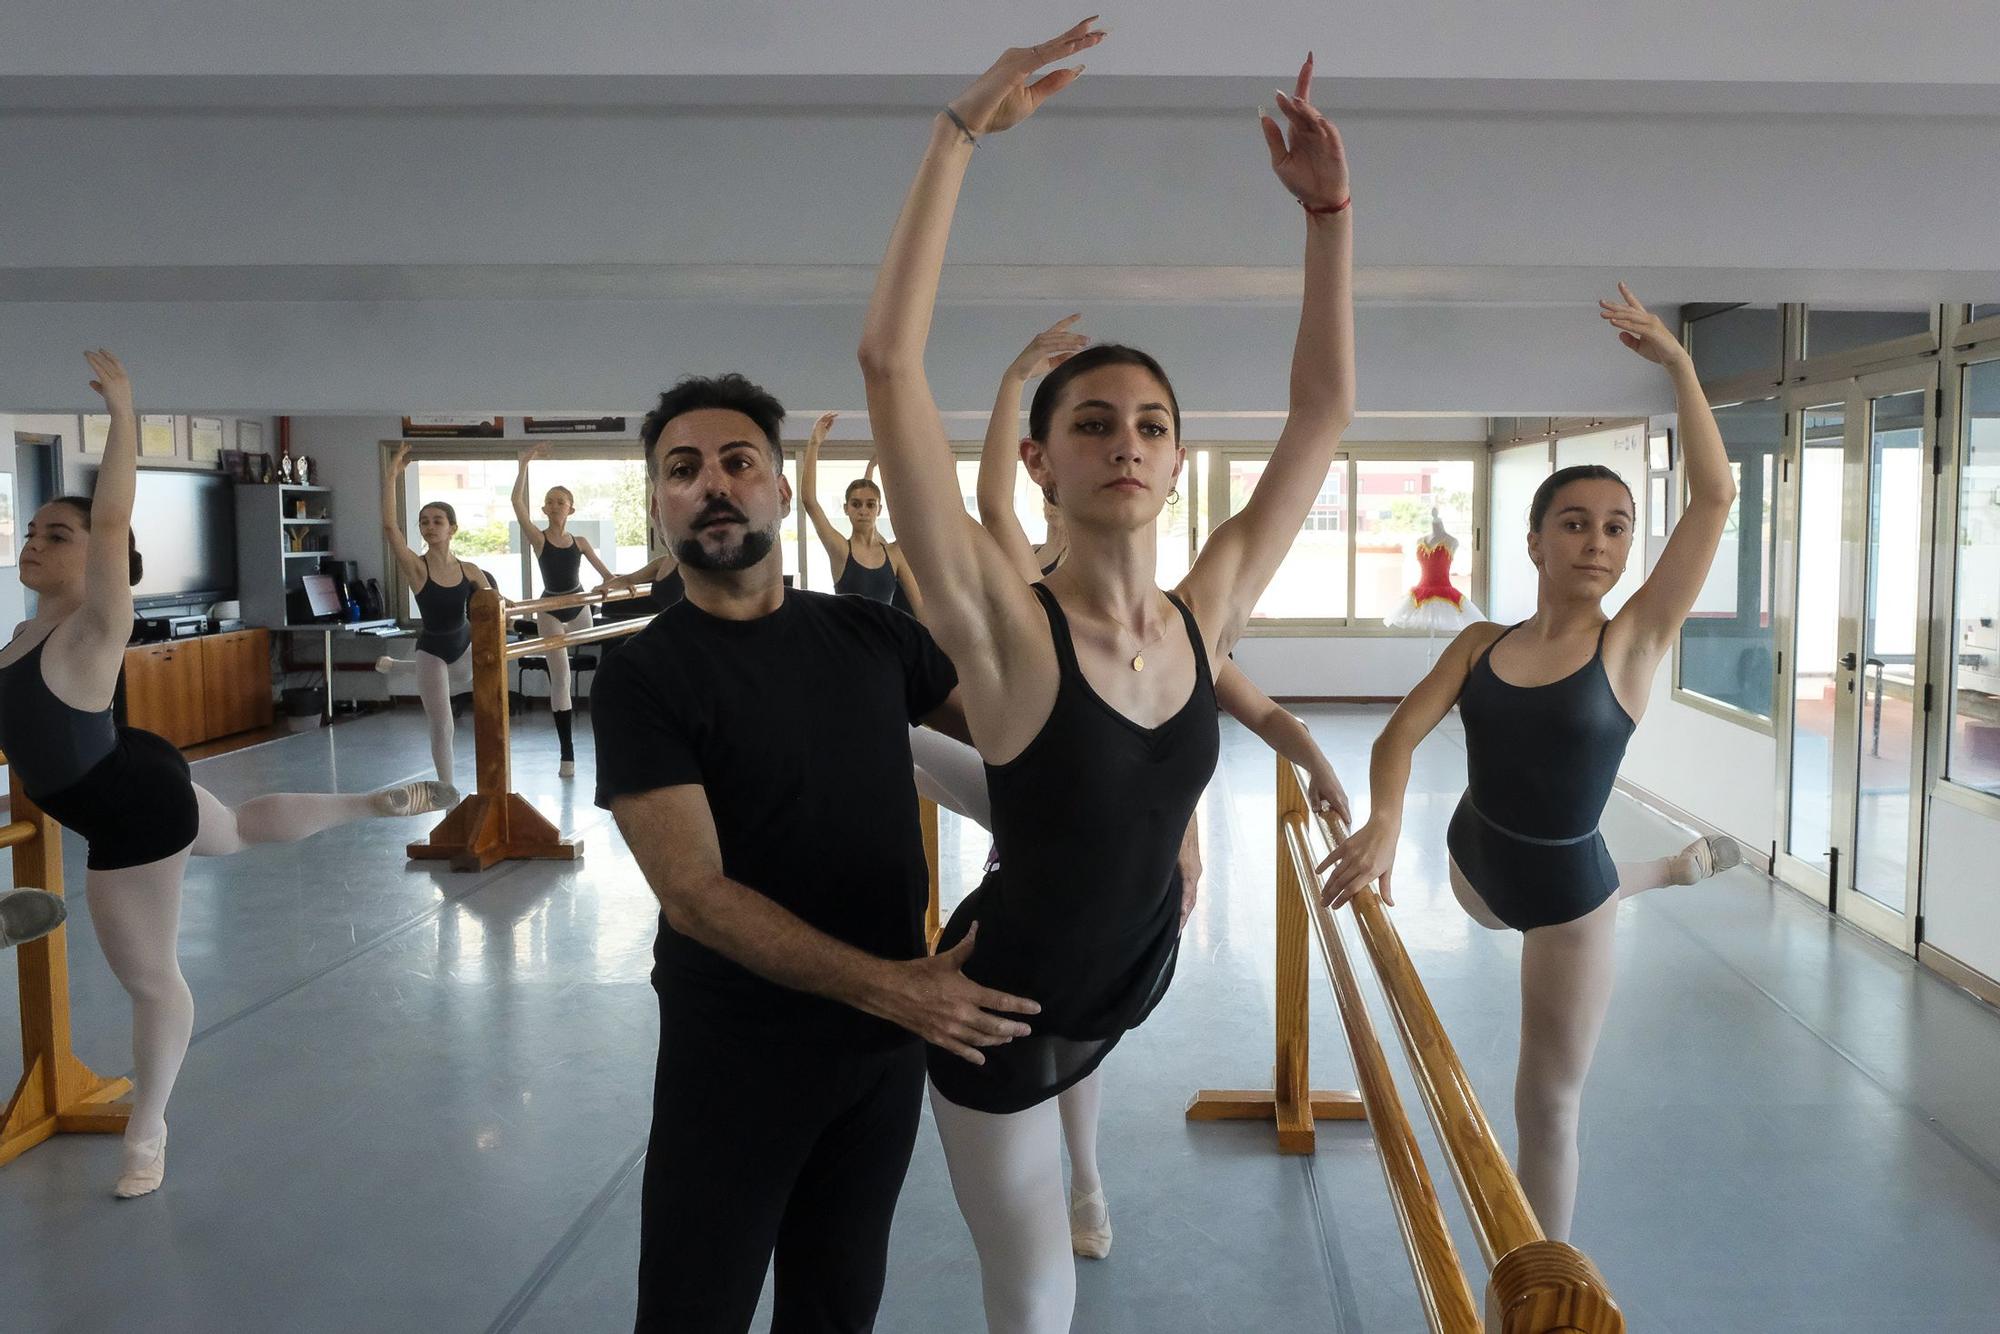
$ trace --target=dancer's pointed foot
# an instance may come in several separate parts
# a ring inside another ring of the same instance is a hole
[[[1741,844],[1726,835],[1697,839],[1673,858],[1670,866],[1671,882],[1680,885],[1691,885],[1740,864],[1742,860]]]
[[[375,670],[386,675],[394,670],[400,660],[390,655],[383,655],[377,659],[374,665]]]
[[[142,1141],[128,1141],[124,1144],[121,1172],[113,1192],[120,1199],[136,1198],[156,1191],[163,1184],[167,1133],[164,1127],[157,1136]]]
[[[67,913],[62,897],[41,889],[22,888],[0,893],[0,949],[10,948],[48,935],[64,923]]]
[[[564,759],[559,762],[559,778],[572,778],[575,774],[575,764],[573,760]]]
[[[378,814],[391,817],[411,816],[450,809],[458,803],[461,794],[450,784],[433,780],[424,780],[380,790],[371,795]]]
[[[1073,1253],[1083,1258],[1102,1259],[1107,1257],[1112,1244],[1112,1230],[1105,1196],[1101,1189],[1078,1195],[1073,1194],[1070,1206],[1070,1223]]]

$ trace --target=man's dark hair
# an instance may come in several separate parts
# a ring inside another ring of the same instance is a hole
[[[1038,442],[1047,443],[1057,403],[1065,387],[1080,374],[1108,365],[1135,365],[1147,371],[1164,389],[1174,428],[1174,444],[1181,441],[1181,417],[1176,394],[1164,370],[1155,358],[1141,350],[1124,344],[1093,344],[1065,360],[1044,377],[1031,400],[1029,419],[1029,436]]]
[[[779,470],[784,461],[781,431],[786,412],[779,400],[767,390],[738,373],[732,372],[714,377],[686,376],[661,395],[658,404],[645,418],[641,431],[649,480],[656,475],[656,447],[666,425],[676,417],[699,409],[720,409],[734,411],[750,418],[763,432]]]

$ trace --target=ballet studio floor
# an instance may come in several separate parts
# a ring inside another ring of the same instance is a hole
[[[174,1103],[167,1187],[136,1203],[111,1200],[115,1142],[66,1136],[0,1170],[0,1326],[9,1331],[560,1331],[628,1329],[657,1016],[647,979],[655,906],[606,815],[591,807],[587,742],[576,781],[558,781],[547,714],[530,715],[515,729],[518,785],[586,846],[575,865],[512,863],[475,877],[406,863],[402,848],[427,822],[373,822],[190,869],[181,954],[197,1003],[196,1035]],[[1741,867],[1704,886],[1651,893],[1621,909],[1620,988],[1587,1093],[1576,1239],[1603,1268],[1635,1331],[1992,1331],[2000,1246],[2000,1016]],[[1225,723],[1224,761],[1202,808],[1207,877],[1169,1000],[1109,1061],[1102,1157],[1117,1238],[1108,1261],[1080,1264],[1078,1331],[1420,1330],[1411,1280],[1366,1129],[1323,1127],[1316,1156],[1279,1157],[1258,1125],[1187,1125],[1181,1109],[1193,1088],[1263,1085],[1270,1066],[1273,764],[1255,738]],[[1491,1116],[1510,1145],[1518,940],[1470,924],[1442,884],[1442,831],[1463,780],[1463,746],[1448,724],[1417,755],[1395,916]],[[981,1329],[976,1266],[928,1125],[903,1192],[880,1331],[923,1334]],[[229,800],[284,787],[361,790],[418,776],[427,765],[421,719],[404,709],[199,762],[196,778]],[[128,1011],[89,933],[80,844],[69,841],[75,1045],[100,1072],[128,1070]],[[1357,791],[1383,708],[1310,710],[1314,731]],[[1657,856],[1683,843],[1684,832],[1619,796],[1605,820],[1617,856]],[[1315,1069],[1322,1088],[1352,1082],[1323,980],[1314,972]],[[970,886],[986,840],[945,817],[946,900]],[[0,954],[0,1026],[13,1079],[14,962]],[[1451,1191],[1427,1125],[1419,1127],[1433,1170]]]

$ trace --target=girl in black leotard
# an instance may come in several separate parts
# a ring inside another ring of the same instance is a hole
[[[1539,488],[1529,513],[1528,549],[1539,574],[1536,616],[1511,628],[1484,623],[1467,628],[1398,708],[1373,748],[1371,817],[1329,856],[1326,896],[1335,906],[1378,878],[1387,901],[1412,751],[1456,702],[1466,733],[1469,786],[1448,828],[1452,888],[1469,914],[1485,926],[1523,931],[1521,1044],[1515,1091],[1520,1181],[1548,1237],[1568,1238],[1579,1170],[1576,1139],[1581,1090],[1611,995],[1616,903],[1648,888],[1693,882],[1741,859],[1731,839],[1700,839],[1673,858],[1614,866],[1597,827],[1628,741],[1649,697],[1652,679],[1706,578],[1736,494],[1724,448],[1690,360],[1663,324],[1620,285],[1620,301],[1599,303],[1624,345],[1668,370],[1676,391],[1689,498],[1655,567],[1639,590],[1611,617],[1600,604],[1627,566],[1636,524],[1636,502],[1618,474],[1594,465],[1560,470]]]
[[[454,509],[446,502],[430,502],[418,511],[418,528],[426,547],[421,555],[411,549],[397,516],[395,484],[407,464],[413,446],[403,442],[384,474],[381,499],[383,531],[417,603],[422,623],[411,663],[384,656],[375,665],[387,675],[407,666],[414,670],[417,690],[426,718],[433,761],[440,782],[451,788],[454,778],[452,694],[469,689],[472,675],[468,610],[475,590],[491,586],[479,568],[452,556],[449,545],[458,528]]]
[[[542,576],[542,596],[581,592],[580,567],[587,559],[603,581],[613,575],[584,537],[567,534],[567,524],[576,509],[573,494],[564,486],[549,487],[542,508],[548,524],[545,529],[537,527],[527,505],[528,472],[531,461],[549,457],[549,446],[544,441],[521,453],[511,499],[514,512],[533,551]],[[551,687],[551,707],[559,742],[559,777],[574,776],[573,711],[569,654],[565,647],[545,654]],[[541,611],[536,614],[537,633],[544,637],[559,637],[579,619],[585,629],[590,623],[587,607],[581,606],[561,611]]]
[[[988,1326],[1013,1331],[1066,1331],[1074,1306],[1075,1272],[1063,1194],[1055,1094],[1087,1076],[1129,1027],[1145,1018],[1172,976],[1181,897],[1175,852],[1217,756],[1218,730],[1209,664],[1223,660],[1310,511],[1352,412],[1351,218],[1344,158],[1335,129],[1309,104],[1310,61],[1301,69],[1296,96],[1278,98],[1291,135],[1266,118],[1262,131],[1276,175],[1304,207],[1304,299],[1291,377],[1291,413],[1260,485],[1245,509],[1220,526],[1174,593],[1157,588],[1157,520],[1185,460],[1174,393],[1156,362],[1131,348],[1093,347],[1055,368],[1034,396],[1026,461],[1035,479],[1064,508],[1071,554],[1045,582],[1029,587],[992,538],[965,517],[954,462],[924,372],[925,347],[956,198],[977,137],[1008,129],[1076,76],[1064,69],[1029,83],[1039,66],[1078,54],[1102,40],[1087,21],[1048,43],[1011,51],[939,115],[879,275],[859,353],[887,487],[897,493],[899,536],[923,585],[929,625],[956,665],[971,732],[986,763],[1001,868],[953,915],[945,940],[971,941],[967,977],[1040,1004],[1030,1036],[984,1036],[968,1023],[931,1032],[932,1103],[958,1200],[979,1251]]]
[[[42,506],[27,527],[19,564],[21,582],[38,596],[36,613],[0,652],[0,746],[26,794],[53,818],[88,841],[86,889],[92,927],[133,1008],[134,1093],[116,1194],[126,1198],[157,1190],[164,1177],[165,1108],[192,1032],[193,1002],[178,966],[176,940],[184,870],[189,855],[225,855],[256,843],[287,842],[366,816],[417,814],[446,804],[438,785],[423,783],[367,794],[272,794],[230,808],[192,782],[188,763],[171,743],[148,732],[118,725],[112,711],[133,618],[131,587],[139,581],[141,561],[131,536],[137,433],[129,380],[116,358],[102,350],[87,355],[112,421],[94,498],[61,497]]]
[[[800,462],[800,493],[803,505],[827,554],[834,576],[833,592],[893,603],[921,619],[922,598],[899,545],[882,540],[876,527],[883,511],[881,488],[869,477],[854,480],[846,488],[843,507],[850,524],[851,536],[843,537],[828,518],[816,495],[817,467],[820,449],[837,414],[829,411],[816,420]]]

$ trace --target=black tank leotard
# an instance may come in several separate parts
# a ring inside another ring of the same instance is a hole
[[[1040,1003],[1031,1036],[983,1050],[983,1067],[934,1046],[928,1050],[930,1076],[941,1095],[972,1109],[1005,1114],[1034,1106],[1088,1076],[1126,1031],[1144,1020],[1168,988],[1177,951],[1181,887],[1176,861],[1184,832],[1219,757],[1219,725],[1213,686],[1198,626],[1185,604],[1173,599],[1195,652],[1196,680],[1186,704],[1158,728],[1141,728],[1103,702],[1079,669],[1066,619],[1053,595],[1040,584],[1032,586],[1047,615],[1060,673],[1053,710],[1036,738],[1013,761],[986,768],[999,865],[955,911],[940,937],[939,951],[952,947],[976,920],[979,938],[964,971],[977,982]]]
[[[899,582],[894,569],[894,562],[886,557],[882,565],[875,567],[867,567],[854,560],[850,538],[847,559],[840,574],[835,581],[834,590],[836,594],[856,595],[892,604],[899,590]]]
[[[1449,824],[1446,845],[1466,880],[1502,922],[1518,930],[1565,923],[1587,915],[1618,890],[1618,875],[1598,826],[1635,724],[1616,697],[1603,663],[1603,627],[1591,661],[1562,680],[1534,687],[1511,686],[1491,670],[1491,644],[1472,665],[1458,700],[1468,753],[1468,787]]]
[[[544,597],[582,592],[580,573],[582,558],[581,546],[573,536],[568,547],[559,547],[545,539],[535,557],[542,577]],[[549,614],[567,623],[573,621],[586,611],[587,607],[579,606]]]
[[[459,562],[460,581],[451,585],[440,585],[430,574],[426,563],[426,582],[414,592],[423,627],[416,640],[416,651],[427,652],[449,664],[456,661],[470,646],[469,607],[476,588],[463,562]]]
[[[60,824],[82,836],[88,844],[87,867],[98,871],[145,865],[175,855],[195,841],[200,812],[187,761],[171,743],[150,732],[117,725],[112,710],[77,710],[49,690],[42,667],[44,641],[0,673],[0,744],[28,796]]]

